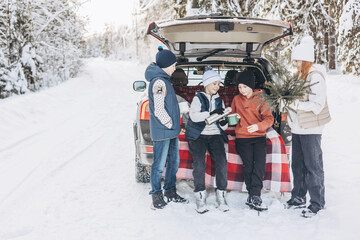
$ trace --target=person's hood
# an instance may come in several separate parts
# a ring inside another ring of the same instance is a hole
[[[145,72],[145,79],[150,82],[153,80],[161,79],[166,80],[170,80],[170,76],[164,71],[155,63],[151,63],[147,68]]]

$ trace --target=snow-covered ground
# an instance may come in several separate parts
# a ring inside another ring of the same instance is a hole
[[[324,239],[360,239],[360,230],[358,226],[360,193],[360,165],[359,128],[360,78],[336,74],[329,75],[328,82],[329,104],[333,119],[326,127],[323,137],[324,162],[327,208],[312,219],[305,219],[299,216],[301,210],[284,210],[283,203],[290,197],[268,192],[263,194],[263,199],[269,206],[269,211],[259,214],[245,206],[246,193],[232,192],[228,193],[229,212],[221,213],[214,207],[215,197],[213,191],[208,199],[211,209],[209,213],[202,215],[196,213],[194,198],[192,194],[192,182],[183,180],[178,182],[177,188],[181,194],[190,200],[189,204],[170,204],[165,209],[156,211],[150,210],[149,184],[136,183],[134,176],[134,153],[132,123],[135,116],[136,102],[140,95],[132,90],[132,81],[143,79],[145,66],[127,62],[114,62],[95,59],[88,62],[83,74],[56,87],[32,94],[0,100],[0,239],[53,240],[75,240],[182,239]]]

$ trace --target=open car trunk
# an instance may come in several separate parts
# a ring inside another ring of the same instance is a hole
[[[247,18],[233,17],[212,17],[202,16],[156,22],[150,23],[147,33],[162,41],[179,59],[184,59],[195,58],[199,61],[214,56],[224,58],[260,58],[263,47],[273,41],[292,34],[292,28],[290,24],[282,21]]]

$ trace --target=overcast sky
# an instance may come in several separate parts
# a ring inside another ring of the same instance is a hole
[[[80,14],[88,16],[90,20],[88,28],[89,32],[93,33],[94,32],[103,32],[105,23],[112,23],[115,25],[119,25],[123,24],[132,25],[132,15],[134,3],[132,3],[136,0],[90,0],[83,5],[80,10]]]

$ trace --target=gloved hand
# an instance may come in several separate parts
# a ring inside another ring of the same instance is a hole
[[[210,115],[216,114],[215,113],[220,115],[224,113],[224,108],[218,108],[220,109],[216,109],[211,112],[210,111]]]
[[[219,120],[220,127],[221,126],[225,126],[228,122],[227,118],[225,117]]]

